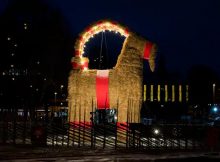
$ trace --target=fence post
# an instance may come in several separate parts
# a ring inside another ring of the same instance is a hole
[[[78,147],[80,147],[80,141],[81,143],[80,139],[81,127],[81,99],[80,97],[80,101],[79,114],[79,119],[78,132]]]
[[[13,110],[13,119],[14,117],[13,124],[13,144],[16,144],[16,134],[17,132],[16,127],[17,129],[16,118],[17,118],[16,114],[17,112],[15,107]]]
[[[104,120],[104,133],[103,146],[103,150],[105,148],[106,140],[106,121],[105,123],[106,115],[106,107],[105,107]]]
[[[84,118],[83,131],[83,147],[85,143],[85,119],[86,109],[84,109]]]
[[[90,127],[91,131],[91,148],[93,148],[94,132],[94,128],[93,117],[94,119],[93,112],[93,97],[92,99],[92,109],[91,116],[92,114],[91,121],[91,129]]]
[[[8,134],[7,136],[8,132],[8,123],[7,118],[6,121],[4,116],[3,119],[3,143],[5,144],[7,140]],[[5,114],[6,118],[8,115],[8,112],[6,112]],[[3,113],[3,115],[4,115],[4,114]]]
[[[117,120],[115,124],[115,149],[117,149],[117,137],[118,123],[118,111],[119,99],[117,99],[117,110],[116,114],[117,116]]]

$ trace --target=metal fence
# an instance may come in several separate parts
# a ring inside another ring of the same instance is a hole
[[[18,118],[16,115],[16,110],[1,114],[0,127],[0,144],[10,145],[11,144],[17,145],[18,144],[40,146],[62,146],[75,147],[77,148],[82,147],[94,149],[99,148],[108,149],[106,148],[117,149],[123,148],[126,149],[148,150],[157,149],[176,149],[180,150],[197,149],[203,150],[210,149],[215,149],[220,150],[220,128],[218,127],[199,125],[181,125],[175,124],[165,125],[159,124],[149,125],[129,123],[123,124],[117,123],[104,123],[97,125],[93,123],[80,122],[76,123],[59,123],[54,120],[44,120],[40,121],[28,119],[27,116],[23,118]]]

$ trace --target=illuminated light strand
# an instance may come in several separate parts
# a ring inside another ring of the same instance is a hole
[[[86,57],[82,57],[76,56],[78,57],[73,57],[71,61],[72,63],[73,68],[75,69],[79,69],[83,70],[83,71],[88,69],[88,67],[89,59]]]
[[[100,21],[93,25],[91,26],[84,31],[79,37],[80,38],[76,41],[75,48],[75,57],[73,57],[72,62],[73,68],[76,69],[80,69],[84,71],[88,69],[88,62],[89,62],[88,58],[84,57],[83,57],[85,45],[87,42],[97,34],[98,34],[101,32],[109,31],[112,32],[118,33],[122,36],[126,37],[126,39],[129,35],[129,32],[127,28],[123,27],[120,25],[114,22],[106,21]]]
[[[79,51],[79,57],[82,58],[82,56],[84,53],[84,46],[90,39],[91,38],[95,35],[101,32],[110,31],[110,32],[113,31],[116,33],[118,33],[123,36],[126,37],[130,36],[129,35],[129,33],[127,29],[121,26],[120,25],[113,22],[107,21],[101,21],[91,27],[86,29],[81,35],[75,46],[77,51]]]

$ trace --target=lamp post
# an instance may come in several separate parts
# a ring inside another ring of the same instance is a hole
[[[54,92],[54,104],[52,114],[53,112],[53,118],[54,116],[54,106],[56,109],[56,102],[57,92]]]
[[[215,104],[215,94],[216,88],[216,84],[214,82],[212,89],[213,87],[213,104]]]
[[[61,85],[60,87],[61,99],[63,98],[63,91],[64,85]]]

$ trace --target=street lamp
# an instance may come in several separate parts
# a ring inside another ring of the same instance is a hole
[[[56,106],[56,98],[57,92],[54,92],[55,97],[54,95],[55,99],[54,97],[55,108]]]
[[[214,82],[213,87],[213,105],[215,102],[215,94],[216,84]]]
[[[54,104],[52,114],[53,112],[53,118],[54,116],[54,106],[56,109],[56,102],[57,92],[54,92]]]
[[[160,134],[160,130],[156,128],[153,130],[154,135],[159,135]]]
[[[218,106],[217,108],[216,106],[212,108],[212,111],[215,113],[219,112],[218,111]]]
[[[64,85],[60,85],[60,87],[61,97],[63,97],[63,91]]]

